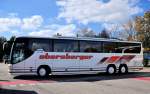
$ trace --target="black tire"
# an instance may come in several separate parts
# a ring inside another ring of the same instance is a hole
[[[119,73],[122,74],[127,74],[128,72],[128,68],[126,64],[122,64],[124,65],[120,65],[119,68]]]
[[[108,65],[107,70],[106,68],[106,73],[110,75],[117,73],[116,72],[116,66],[114,65]]]
[[[43,67],[39,67],[37,71],[38,76],[41,77],[48,77],[50,73],[50,69],[48,67],[42,66]],[[43,72],[43,73],[42,74],[42,72]]]

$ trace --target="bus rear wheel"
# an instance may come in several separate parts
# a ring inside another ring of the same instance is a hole
[[[110,74],[111,75],[116,73],[116,69],[115,65],[108,65],[107,70],[106,69],[107,74]]]
[[[50,72],[49,68],[48,68],[44,66],[40,67],[39,67],[37,71],[38,76],[41,77],[48,77],[50,73]]]
[[[121,74],[125,74],[128,73],[128,68],[126,64],[122,64],[124,65],[120,65],[119,70],[120,75]]]

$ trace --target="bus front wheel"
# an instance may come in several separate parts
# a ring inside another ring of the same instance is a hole
[[[50,72],[49,68],[45,66],[42,66],[38,68],[37,73],[39,77],[48,77],[50,73]]]

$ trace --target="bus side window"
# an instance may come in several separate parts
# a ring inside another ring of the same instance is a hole
[[[123,49],[124,48],[115,48],[115,53],[122,53]]]
[[[50,40],[46,39],[33,39],[30,41],[29,48],[30,50],[34,52],[35,51],[38,49],[42,49],[47,52],[51,52],[52,50],[52,42]]]
[[[102,45],[101,41],[80,41],[80,51],[83,52],[90,52],[97,53],[102,52]]]
[[[124,51],[124,53],[140,53],[140,47],[132,47],[134,48],[129,48]]]
[[[113,42],[103,42],[103,52],[106,53],[116,53],[116,51],[117,43]]]
[[[74,40],[62,39],[55,39],[54,42],[54,52],[78,52],[79,50],[78,45],[78,41]]]

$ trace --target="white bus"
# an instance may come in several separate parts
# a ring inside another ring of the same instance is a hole
[[[123,74],[127,73],[131,70],[132,71],[139,70],[143,68],[143,51],[142,44],[139,42],[122,41],[114,39],[91,38],[69,37],[56,37],[50,38],[30,37],[17,37],[14,41],[11,51],[10,58],[9,71],[11,74],[18,75],[23,75],[27,74],[28,75],[32,74],[44,77],[48,76],[50,74],[54,75],[71,74],[82,74],[93,73],[106,72],[109,74],[121,73]]]

